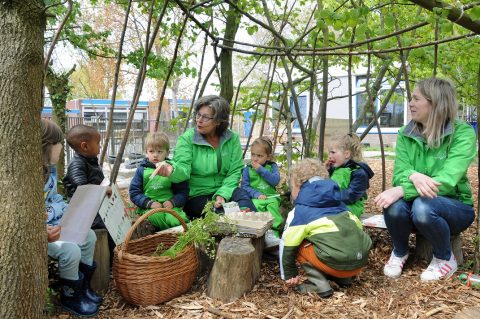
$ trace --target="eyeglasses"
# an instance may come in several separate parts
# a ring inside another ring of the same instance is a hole
[[[202,122],[208,122],[213,119],[215,118],[213,117],[212,117],[202,114],[198,113],[194,113],[196,120],[200,120],[200,118]]]

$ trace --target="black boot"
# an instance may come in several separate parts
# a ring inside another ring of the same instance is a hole
[[[60,278],[61,282],[61,290],[60,301],[63,308],[68,311],[78,316],[83,317],[90,317],[95,316],[98,312],[98,305],[90,300],[84,293],[83,282],[83,274],[79,273],[79,280],[69,280]]]
[[[305,272],[307,276],[307,278],[310,283],[303,284],[298,287],[299,292],[305,291],[306,292],[316,292],[319,296],[323,298],[327,298],[333,295],[333,291],[328,281],[325,277],[322,272],[321,272],[310,264],[309,263],[305,263],[301,265]]]
[[[84,276],[84,285],[85,295],[92,301],[98,305],[102,304],[103,298],[92,290],[90,286],[90,282],[94,272],[96,268],[96,264],[94,260],[91,266],[81,263],[79,265],[79,270]]]

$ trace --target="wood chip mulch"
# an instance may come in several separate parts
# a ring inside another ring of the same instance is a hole
[[[422,269],[427,266],[427,262],[415,260],[412,254],[406,265],[402,276],[397,280],[387,279],[383,274],[383,266],[391,253],[391,242],[388,234],[385,230],[367,229],[375,245],[370,254],[369,263],[355,281],[353,287],[341,288],[332,283],[335,293],[330,299],[322,299],[315,295],[299,295],[286,286],[279,278],[279,269],[278,262],[265,260],[262,265],[261,277],[252,291],[234,302],[222,303],[206,296],[205,277],[199,278],[189,293],[183,295],[164,304],[145,307],[138,307],[127,304],[116,291],[113,282],[105,295],[105,299],[97,318],[252,318],[391,318],[454,318],[458,312],[480,305],[480,290],[474,290],[459,283],[455,276],[448,280],[431,283],[422,283],[419,278]],[[470,271],[473,264],[474,244],[473,240],[477,233],[477,219],[462,235],[465,262],[456,274]],[[381,160],[372,160],[367,161],[377,175],[371,180],[366,212],[371,213],[381,213],[373,204],[373,198],[382,190],[381,167]],[[477,166],[469,168],[469,176],[476,204],[478,193]],[[76,318],[59,309],[51,318]],[[387,188],[391,180],[392,162],[387,160]]]

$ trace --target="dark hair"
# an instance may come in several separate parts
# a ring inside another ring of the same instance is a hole
[[[216,134],[221,135],[228,128],[229,124],[229,111],[230,106],[226,99],[220,96],[214,95],[210,95],[201,97],[195,102],[194,107],[194,111],[197,112],[203,107],[207,107],[211,108],[213,112],[213,116],[215,121],[218,125],[216,129]]]
[[[255,145],[262,145],[267,155],[269,155],[269,156],[273,154],[273,148],[272,141],[267,137],[262,136],[254,140],[251,146],[253,147]]]
[[[60,128],[57,124],[49,120],[41,119],[41,128],[42,156],[42,162],[44,181],[46,182],[50,173],[51,151],[53,145],[57,144],[62,142],[64,138],[63,133]]]
[[[99,133],[97,129],[93,127],[81,124],[79,124],[72,127],[69,131],[66,136],[66,140],[68,144],[75,152],[79,152],[80,144],[83,142],[89,142]]]

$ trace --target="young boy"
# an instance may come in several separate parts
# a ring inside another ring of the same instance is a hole
[[[159,175],[151,176],[158,165],[162,164],[164,160],[168,160],[169,144],[168,136],[160,132],[155,132],[147,136],[145,143],[146,157],[142,162],[136,172],[131,182],[129,190],[130,200],[138,207],[136,213],[140,215],[151,209],[160,208],[165,208],[174,210],[187,222],[188,218],[181,208],[185,205],[188,195],[188,186],[187,182],[177,183],[171,183],[168,178]],[[166,213],[158,213],[149,217],[148,221],[159,230],[163,230],[180,225],[180,222],[173,215]]]
[[[70,200],[79,185],[91,184],[100,185],[104,179],[104,175],[98,161],[98,155],[100,152],[100,143],[101,137],[98,131],[93,127],[81,124],[71,128],[67,134],[66,139],[67,143],[75,152],[72,160],[68,166],[67,173],[63,180],[66,196]],[[100,216],[97,214],[91,228],[106,228]]]
[[[292,167],[290,171],[291,195],[295,202],[295,207],[288,215],[285,228],[280,245],[280,264],[281,276],[289,285],[296,286],[296,290],[300,293],[314,292],[325,298],[331,296],[333,292],[327,278],[334,280],[341,286],[349,286],[352,282],[352,277],[359,273],[368,260],[368,252],[372,244],[370,237],[362,229],[362,225],[358,218],[347,210],[346,206],[340,200],[340,190],[337,184],[328,178],[328,173],[325,167],[316,159],[304,159]],[[301,284],[296,265],[297,260],[306,273],[307,281]]]

